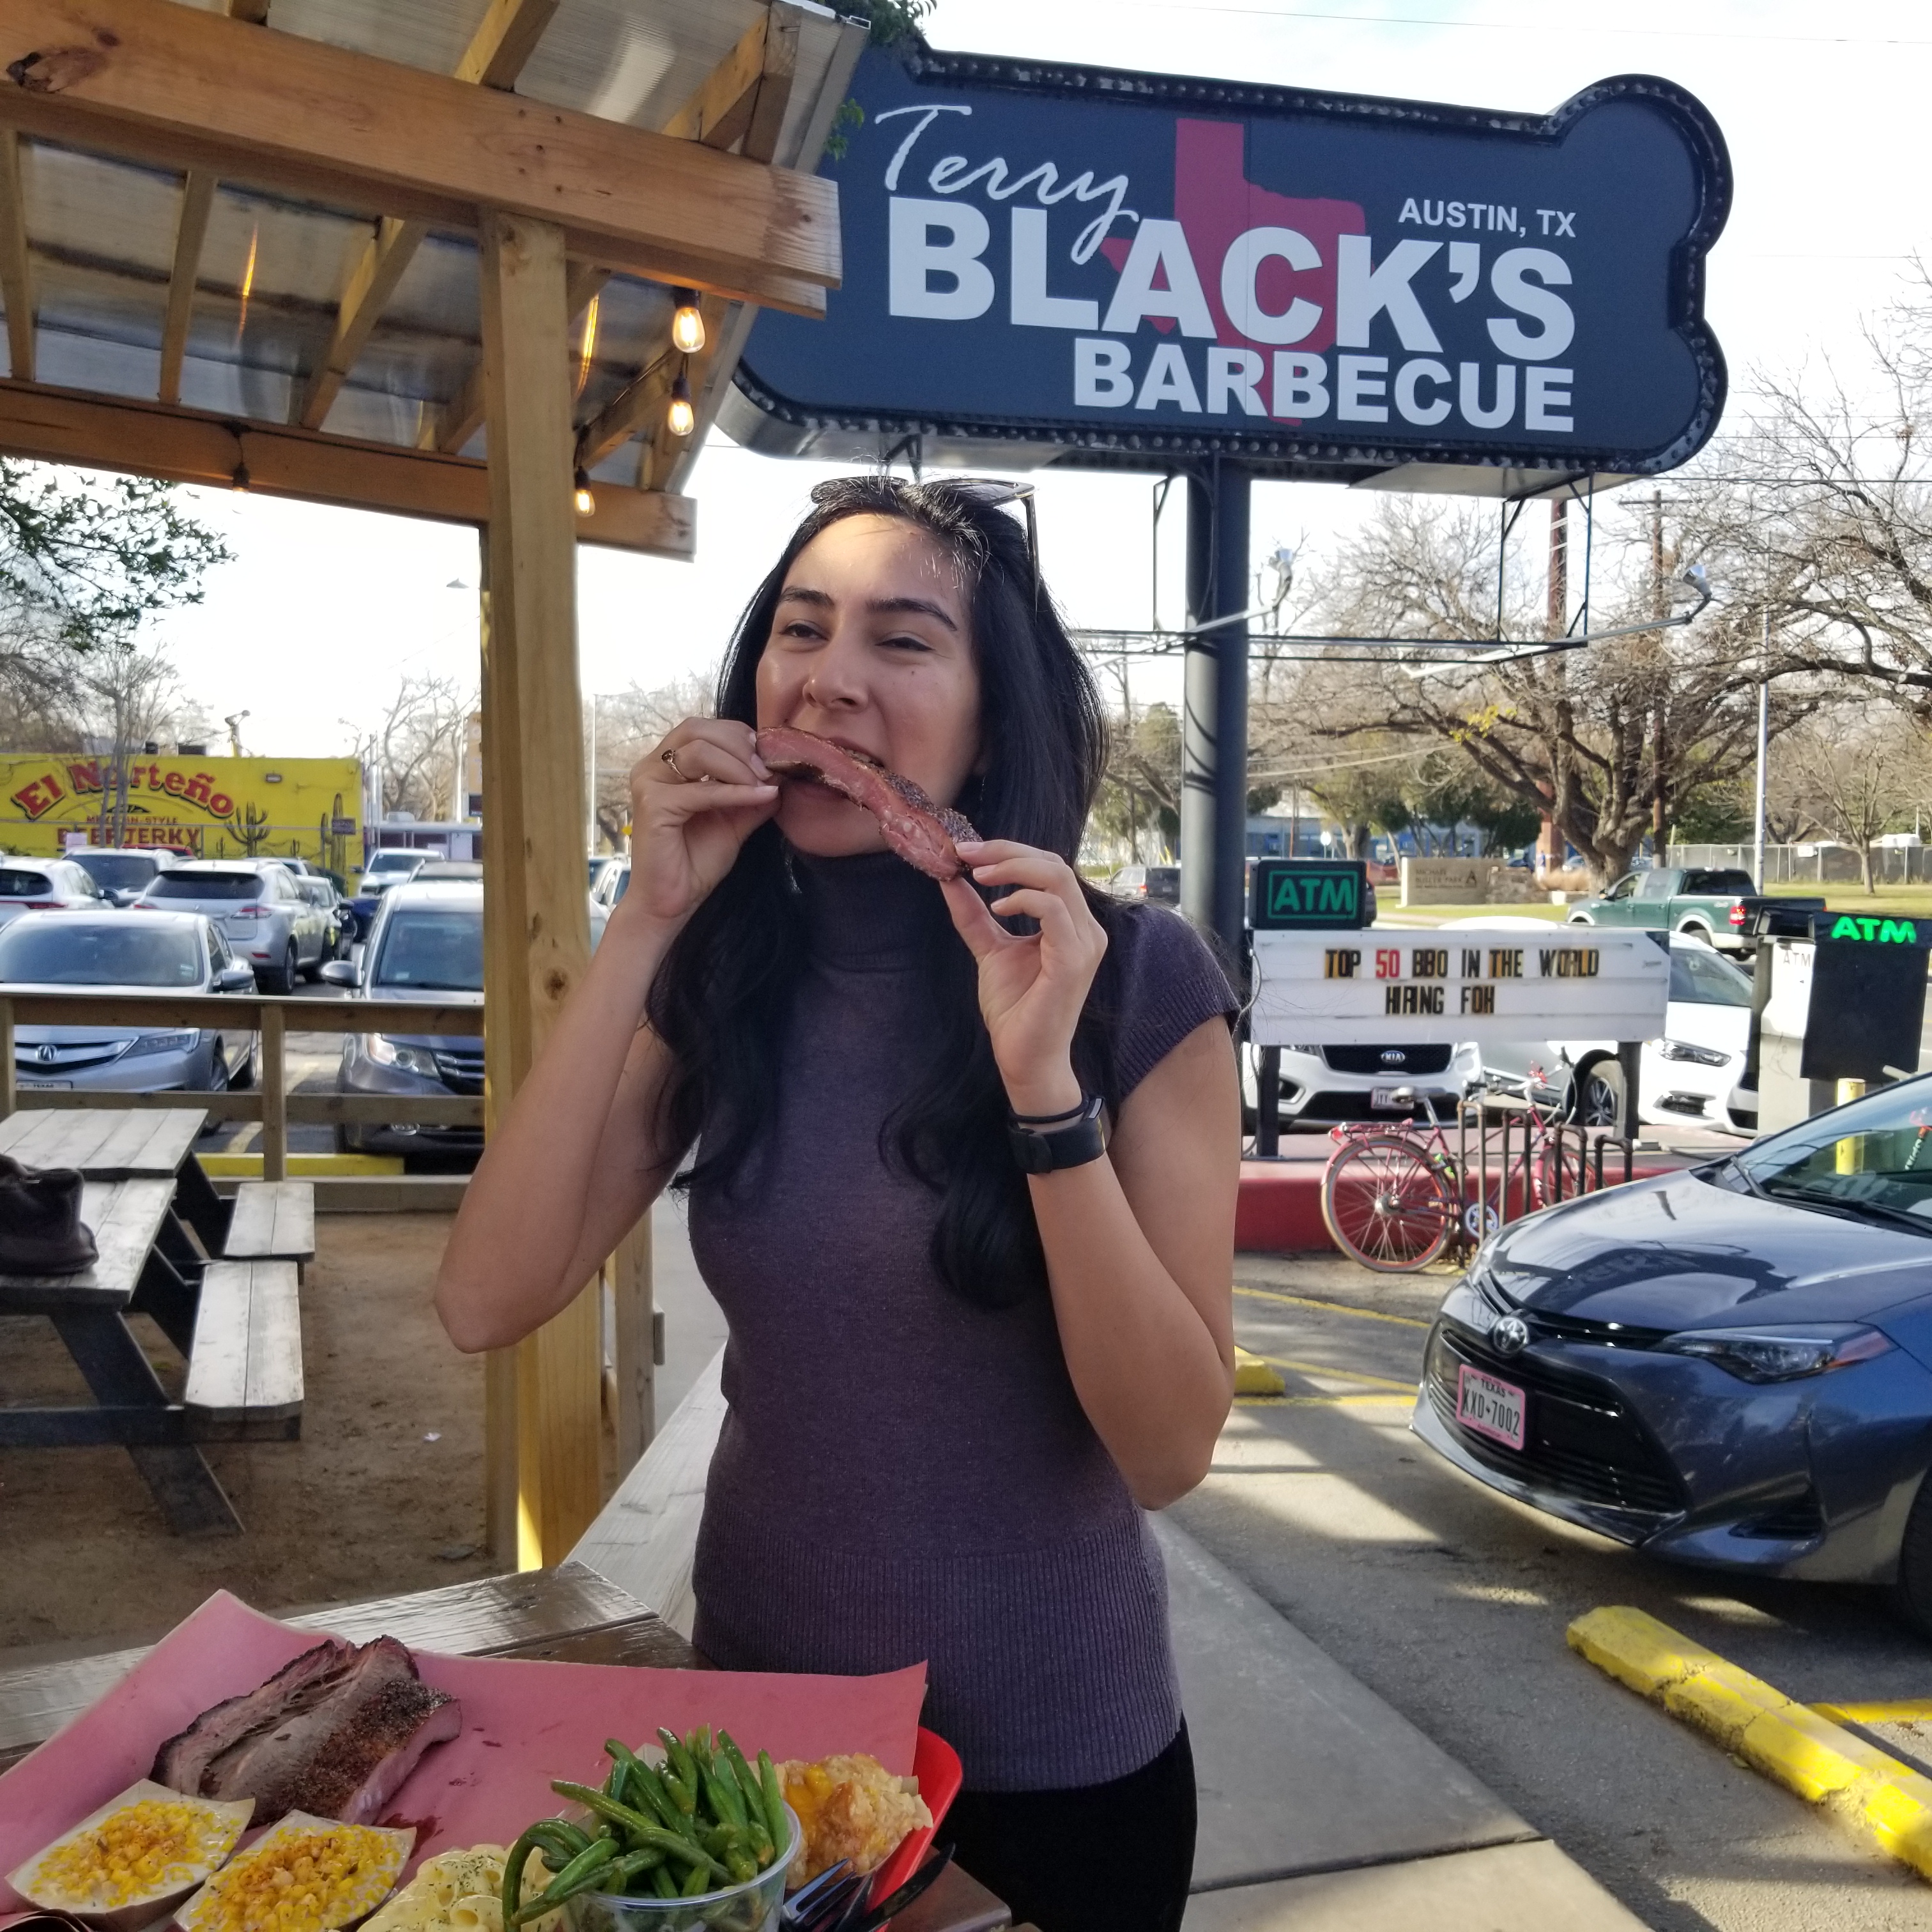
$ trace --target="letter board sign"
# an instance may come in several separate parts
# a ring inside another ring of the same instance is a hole
[[[1366,924],[1366,867],[1362,861],[1262,860],[1256,862],[1250,920],[1255,930],[1360,928]]]
[[[1063,457],[1149,469],[1177,454],[1222,451],[1273,473],[1344,480],[1405,469],[1392,482],[1496,494],[1510,468],[1646,474],[1682,464],[1710,436],[1726,393],[1724,359],[1701,313],[1705,257],[1729,211],[1730,169],[1722,136],[1701,104],[1671,82],[1636,75],[1600,81],[1546,116],[914,50],[866,54],[852,86],[865,117],[829,170],[839,183],[844,273],[822,322],[765,311],[753,326],[722,424],[735,439],[771,453],[853,458],[919,435],[927,452],[1025,466]]]
[[[1552,926],[1547,938],[1515,926],[1400,933],[1375,928],[1351,934],[1256,931],[1252,939],[1256,991],[1250,1015],[1250,1038],[1260,1046],[1286,1046],[1312,1040],[1338,1046],[1585,1039],[1642,1042],[1663,1034],[1670,985],[1670,958],[1650,934]]]

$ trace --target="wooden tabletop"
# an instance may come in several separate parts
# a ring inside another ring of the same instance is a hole
[[[82,1308],[123,1309],[131,1298],[172,1202],[175,1185],[171,1179],[128,1179],[84,1182],[80,1219],[94,1235],[98,1258],[89,1268],[75,1274],[55,1276],[0,1275],[0,1314],[58,1314]]]
[[[206,1122],[206,1109],[190,1106],[159,1109],[25,1108],[0,1120],[0,1152],[31,1166],[78,1168],[88,1180],[172,1177],[178,1171]]]
[[[710,1667],[686,1639],[635,1599],[584,1564],[568,1562],[555,1569],[495,1577],[286,1617],[285,1622],[362,1642],[386,1633],[413,1647],[460,1654],[671,1668]],[[147,1646],[0,1672],[0,1770],[8,1768],[115,1685],[148,1652]],[[1004,1906],[968,1874],[950,1868],[922,1898],[893,1921],[895,1932],[997,1932],[1012,1922]]]

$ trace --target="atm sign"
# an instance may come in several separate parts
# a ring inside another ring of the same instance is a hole
[[[1365,868],[1360,862],[1264,860],[1258,862],[1252,921],[1256,929],[1352,929],[1364,926]]]
[[[1914,920],[1840,914],[1836,916],[1828,935],[1832,940],[1915,946],[1923,944],[1918,934]]]

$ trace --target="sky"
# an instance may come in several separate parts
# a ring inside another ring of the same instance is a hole
[[[1828,8],[1774,0],[1626,0],[1595,20],[1535,0],[939,0],[928,38],[946,48],[1545,111],[1596,80],[1633,70],[1667,76],[1700,97],[1726,135],[1736,185],[1730,224],[1710,257],[1706,313],[1730,364],[1730,425],[1750,411],[1753,371],[1858,363],[1859,322],[1888,301],[1915,251],[1932,248],[1932,215],[1923,200],[1924,122],[1932,84],[1932,10],[1908,0],[1837,0]],[[475,680],[476,542],[467,529],[214,491],[184,491],[236,554],[208,578],[205,601],[158,624],[186,690],[215,718],[240,712],[244,749],[288,757],[342,752],[377,718],[403,674],[431,670]],[[688,486],[698,502],[698,558],[686,565],[590,548],[579,550],[579,652],[585,693],[659,687],[716,664],[737,614],[828,468],[760,457],[712,437]],[[1144,626],[1150,620],[1150,478],[1046,472],[1036,478],[1043,572],[1077,625]],[[1258,484],[1252,529],[1257,560],[1282,541],[1318,555],[1373,507],[1373,500],[1330,484]],[[1180,517],[1163,541],[1162,618],[1176,622]],[[1136,672],[1136,699],[1170,695],[1165,666]]]

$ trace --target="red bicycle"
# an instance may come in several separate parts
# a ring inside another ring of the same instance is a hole
[[[1568,1138],[1556,1110],[1523,1101],[1524,1142],[1492,1187],[1486,1174],[1478,1178],[1477,1198],[1471,1200],[1468,1180],[1427,1095],[1398,1088],[1397,1102],[1420,1105],[1427,1119],[1426,1131],[1408,1124],[1345,1124],[1330,1130],[1336,1146],[1324,1171],[1321,1198],[1324,1222],[1339,1249],[1364,1266],[1382,1272],[1418,1271],[1438,1258],[1460,1229],[1473,1244],[1499,1225],[1508,1188],[1516,1184],[1536,1208],[1585,1191],[1589,1181],[1582,1137]]]

